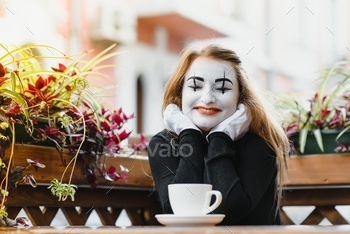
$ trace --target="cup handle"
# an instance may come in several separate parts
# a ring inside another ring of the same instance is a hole
[[[208,204],[209,205],[211,201],[212,196],[215,195],[216,198],[214,203],[210,206],[209,207],[206,205],[204,212],[206,214],[207,214],[213,211],[221,204],[222,200],[222,195],[220,191],[214,190],[210,190],[212,191],[208,191],[206,195],[206,204]]]

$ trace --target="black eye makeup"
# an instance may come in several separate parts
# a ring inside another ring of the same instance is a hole
[[[231,90],[232,90],[232,89],[225,86],[225,83],[228,82],[232,84],[233,86],[233,82],[229,79],[225,77],[225,72],[224,74],[224,78],[221,78],[215,79],[215,83],[219,83],[222,82],[222,83],[221,87],[218,87],[214,89],[222,92],[223,95],[226,91]]]
[[[215,79],[215,85],[213,88],[218,91],[219,91],[223,94],[227,91],[231,90],[233,89],[228,86],[230,86],[229,83],[233,85],[234,85],[232,81],[229,79],[224,76],[226,76],[225,71],[223,77],[224,78],[219,78]],[[204,82],[205,79],[203,77],[195,76],[195,75],[188,78],[187,81],[192,84],[186,86],[190,88],[195,92],[203,87],[203,84],[197,84],[203,82]]]
[[[193,85],[189,85],[188,87],[193,89],[194,92],[197,92],[195,91],[203,86],[200,86],[195,82],[198,81],[204,82],[204,78],[196,76],[191,76],[193,77],[189,77],[187,80],[187,81],[191,80],[193,81]]]

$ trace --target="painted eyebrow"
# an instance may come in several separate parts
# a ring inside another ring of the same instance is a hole
[[[203,83],[204,79],[204,78],[196,76],[192,76],[188,78],[187,81],[191,79],[196,80],[202,81]]]
[[[233,83],[230,79],[226,78],[219,78],[214,80],[216,81],[214,82],[221,82],[225,83],[225,81],[227,81],[231,83],[232,85]]]

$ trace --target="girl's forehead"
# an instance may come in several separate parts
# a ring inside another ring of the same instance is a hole
[[[233,81],[236,77],[236,74],[234,69],[231,63],[227,61],[209,58],[203,57],[198,57],[193,61],[186,74],[186,78],[188,78],[192,76],[198,76],[204,78],[221,78],[225,77],[226,78],[231,78]]]

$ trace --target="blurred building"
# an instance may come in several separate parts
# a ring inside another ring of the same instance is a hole
[[[102,101],[109,101],[114,108],[122,107],[126,113],[135,113],[136,118],[128,124],[128,130],[149,134],[153,134],[162,128],[161,108],[164,85],[177,64],[179,53],[186,44],[196,41],[219,43],[236,51],[243,61],[243,66],[250,77],[260,88],[277,93],[303,92],[312,90],[315,79],[320,75],[320,70],[338,60],[348,59],[350,51],[348,1],[342,0],[308,1],[304,0],[290,1],[265,0],[261,1],[253,0],[126,0],[2,0],[0,7],[0,19],[1,43],[20,45],[31,43],[49,44],[55,46],[68,54],[76,54],[93,48],[98,51],[114,43],[118,44],[117,50],[121,52],[115,59],[115,68],[105,70],[112,80],[97,85],[112,88],[107,92],[114,96]]]

